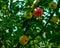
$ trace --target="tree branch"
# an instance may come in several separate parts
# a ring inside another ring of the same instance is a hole
[[[28,43],[32,40],[36,39],[35,38],[36,37],[39,35],[42,36],[43,32],[43,31],[49,22],[55,12],[51,13],[51,14],[48,21],[47,22],[40,32],[38,34],[37,33],[35,37],[34,35],[34,38],[31,39]]]

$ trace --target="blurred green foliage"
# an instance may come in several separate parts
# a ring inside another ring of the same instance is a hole
[[[57,2],[57,8],[54,10],[49,8],[49,3],[50,3],[54,0],[37,0],[37,1],[34,5],[32,9],[31,6],[33,5],[34,0],[16,0],[18,1],[10,0],[0,0],[0,48],[54,48],[52,47],[56,48],[60,48],[60,11],[59,13],[60,7],[60,3],[59,5],[60,1],[60,0],[55,1]],[[27,12],[32,12],[33,13],[33,9],[37,7],[41,7],[42,8],[44,13],[43,14],[40,18],[37,18],[33,15],[34,16],[30,19],[28,19],[24,18],[24,12],[29,11]],[[28,36],[29,40],[29,42],[25,45],[24,46],[20,44],[19,39],[20,36],[23,36],[24,35]],[[51,21],[52,16],[54,16],[54,14],[58,16],[58,22],[55,23]],[[29,6],[31,7],[27,7],[28,6]]]

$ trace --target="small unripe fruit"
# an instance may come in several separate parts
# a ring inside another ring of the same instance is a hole
[[[58,22],[58,17],[57,16],[53,16],[51,20],[51,21],[55,23]]]
[[[24,18],[29,19],[31,19],[33,15],[32,12],[24,12]]]
[[[58,8],[57,7],[57,6],[56,2],[52,2],[49,4],[49,8],[54,9]]]
[[[43,14],[43,12],[42,8],[37,7],[37,9],[36,7],[33,11],[34,16],[39,17]]]
[[[34,6],[34,4],[32,4],[31,8],[35,7]]]
[[[26,36],[21,36],[19,39],[21,45],[24,45],[28,43],[28,37]]]
[[[25,8],[31,8],[31,6],[27,5],[29,6],[25,6]]]

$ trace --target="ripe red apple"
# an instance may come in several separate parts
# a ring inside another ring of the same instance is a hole
[[[43,12],[42,8],[37,7],[37,9],[36,7],[33,11],[34,16],[39,17],[43,14]]]
[[[22,35],[19,39],[21,45],[24,45],[28,43],[28,37],[23,35],[23,37]]]

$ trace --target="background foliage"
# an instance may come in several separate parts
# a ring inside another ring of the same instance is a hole
[[[33,8],[29,8],[28,6],[32,6],[32,5],[34,1],[35,0],[16,0],[18,1],[10,0],[0,0],[0,48],[2,47],[3,48],[54,48],[52,47],[56,48],[60,48],[59,45],[60,47],[60,0],[56,0],[57,4],[57,8],[54,10],[49,8],[49,4],[54,0],[37,0],[37,1],[34,6]],[[33,15],[34,16],[30,19],[28,19],[24,18],[24,12],[28,11],[29,13],[31,11],[32,12],[34,8],[36,8],[37,7],[41,7],[42,8],[44,13],[43,14],[40,18],[33,17],[35,16]],[[25,45],[24,46],[19,43],[19,37],[22,36],[24,35],[28,36],[29,40],[29,42]],[[51,18],[55,15],[57,15],[59,20],[57,23],[52,22],[51,20],[50,22]]]

